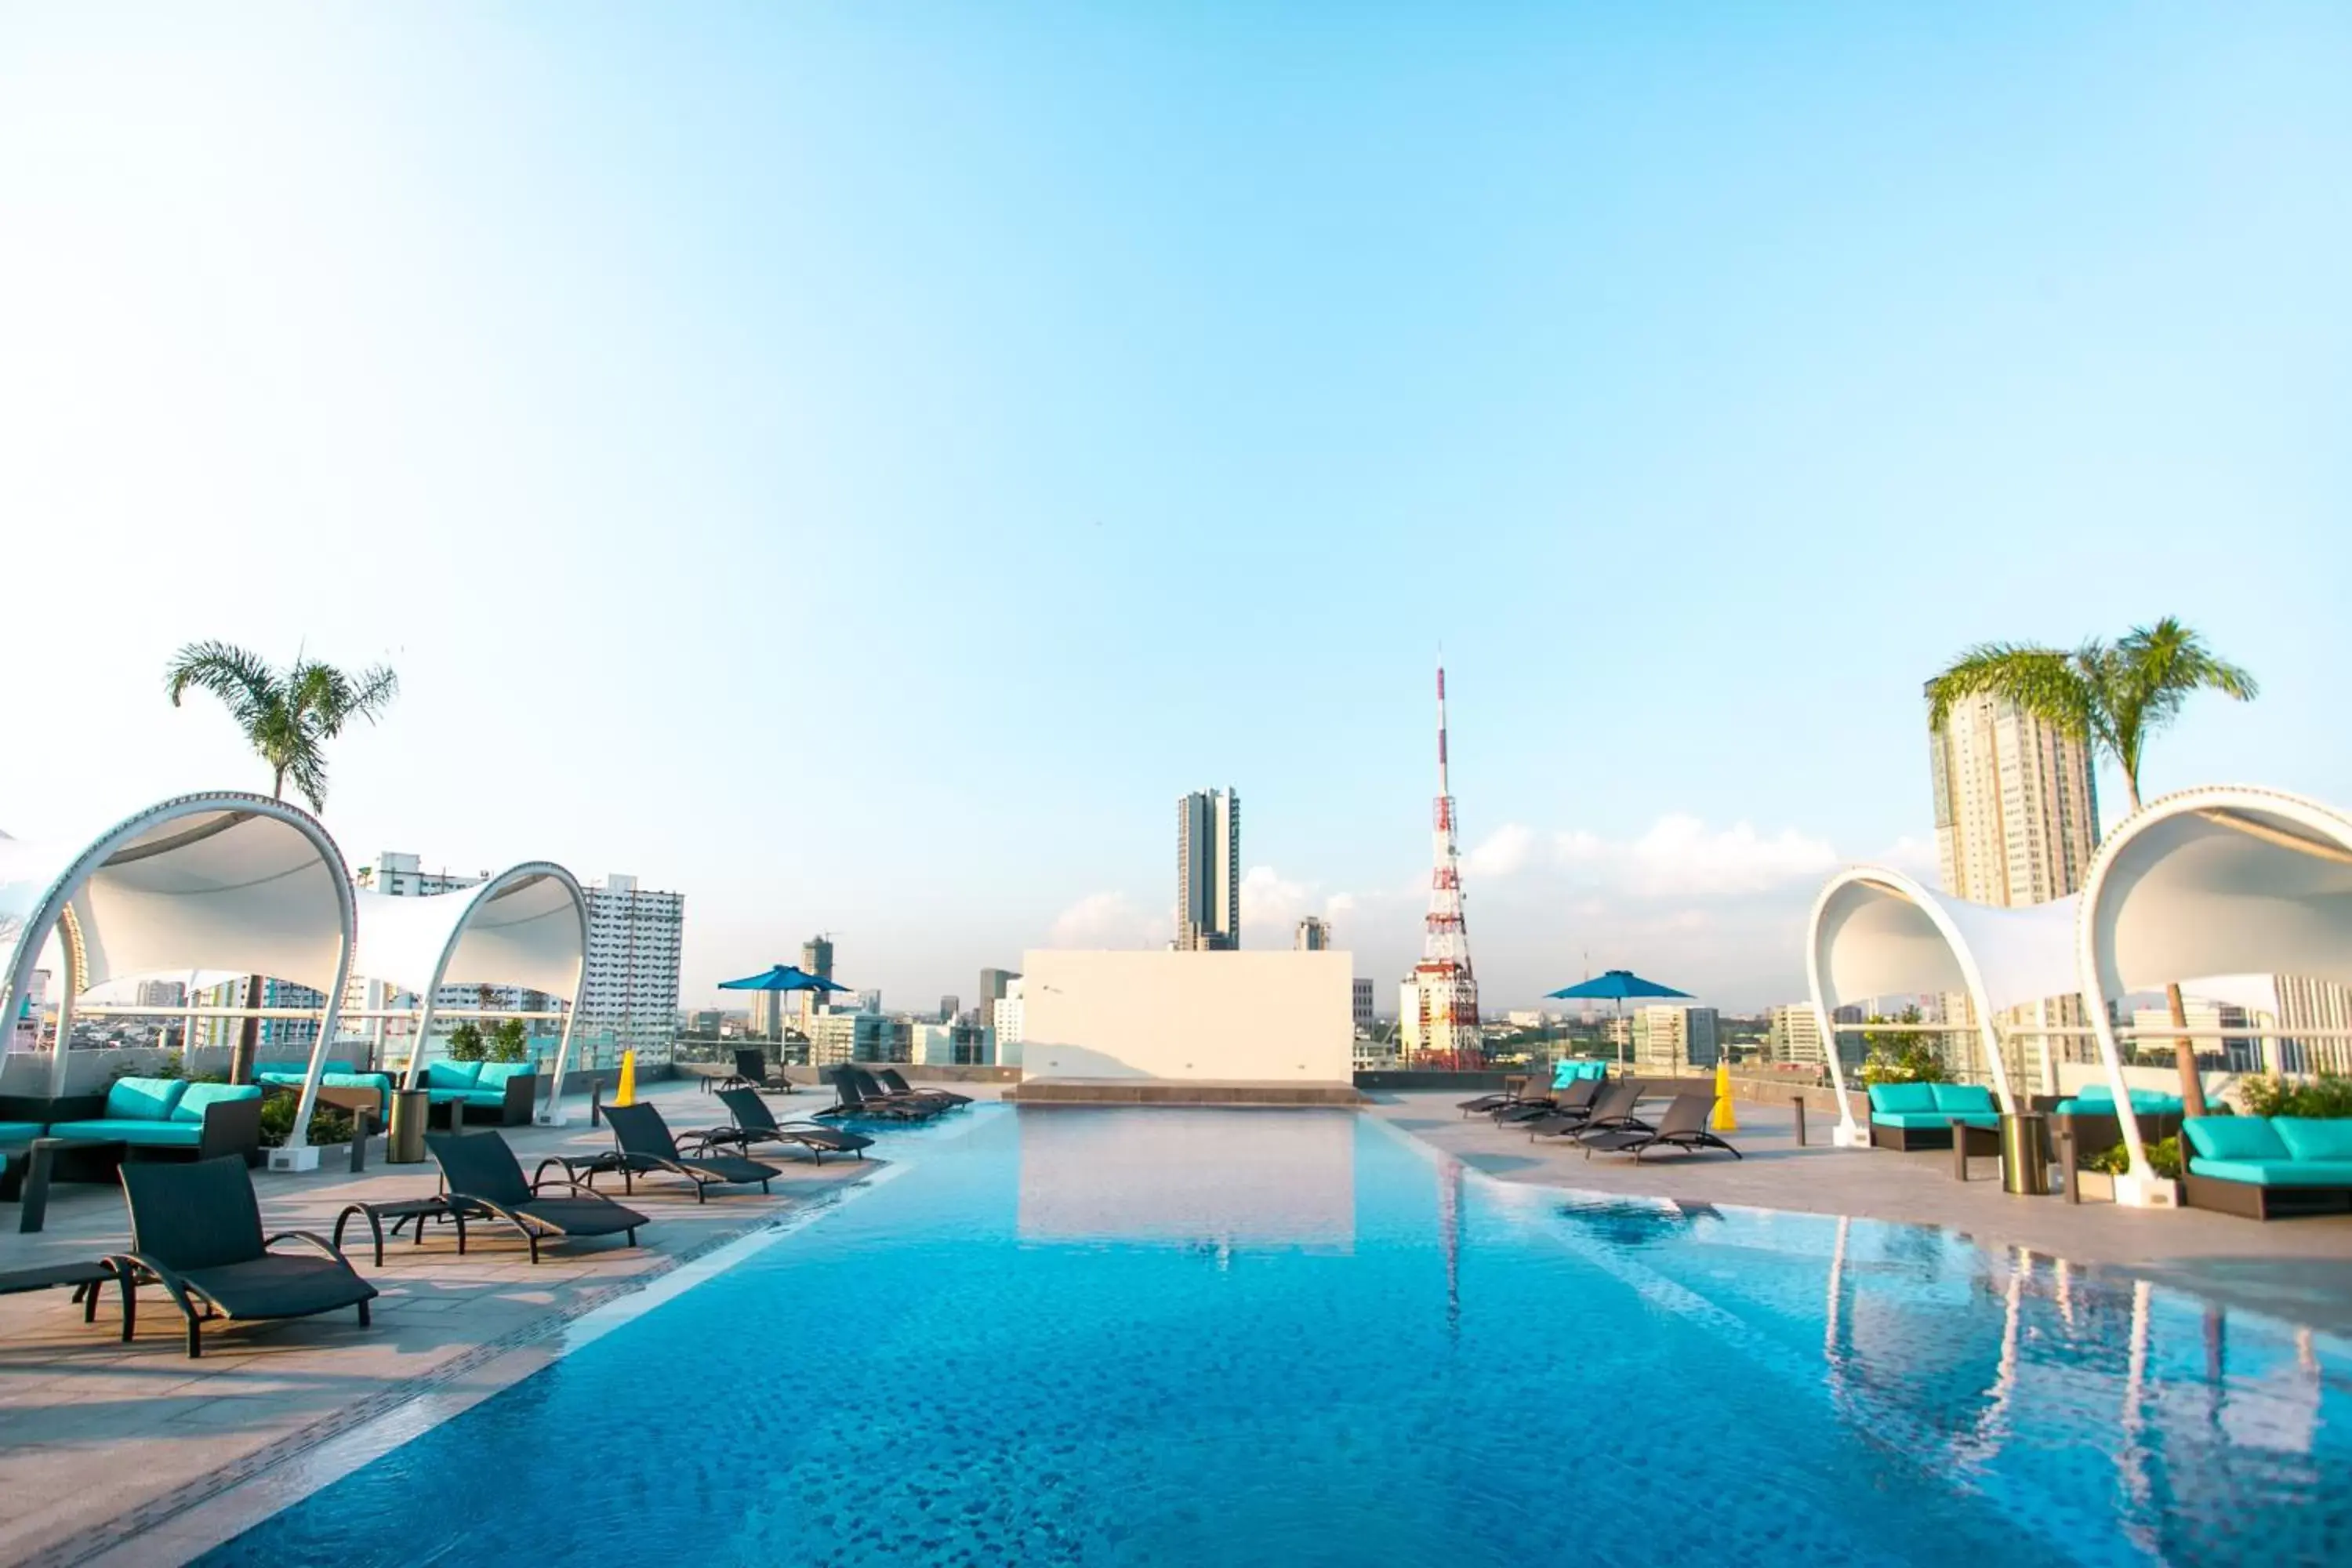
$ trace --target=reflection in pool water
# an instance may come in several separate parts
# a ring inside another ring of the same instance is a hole
[[[224,1546],[214,1561],[378,1563],[1643,1563],[1693,1553],[1737,1563],[2292,1563],[2352,1560],[2352,1363],[2342,1344],[2161,1292],[2101,1288],[2046,1258],[1990,1255],[1938,1230],[1749,1210],[1589,1200],[1489,1180],[1349,1112],[988,1109],[891,1139],[912,1169]]]

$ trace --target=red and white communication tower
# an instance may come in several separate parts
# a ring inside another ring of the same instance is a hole
[[[1433,806],[1433,866],[1432,889],[1425,926],[1424,955],[1412,973],[1418,1019],[1418,1056],[1423,1062],[1460,1068],[1483,1066],[1484,1057],[1478,1021],[1477,990],[1468,947],[1460,879],[1454,804],[1449,786],[1444,675],[1442,662],[1437,670],[1437,736],[1438,791]]]

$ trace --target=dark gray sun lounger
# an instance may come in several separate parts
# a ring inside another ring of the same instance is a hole
[[[893,1095],[942,1103],[950,1108],[971,1103],[971,1097],[936,1087],[917,1088],[910,1085],[902,1073],[894,1068],[884,1068],[875,1075],[887,1092]]]
[[[830,1120],[864,1120],[909,1121],[926,1120],[934,1112],[898,1102],[870,1098],[860,1089],[856,1078],[847,1068],[828,1069],[828,1077],[837,1093],[836,1104],[813,1112],[816,1118]]]
[[[548,1176],[544,1163],[537,1180],[527,1180],[513,1152],[499,1133],[426,1133],[426,1144],[444,1173],[461,1256],[467,1251],[467,1219],[488,1216],[515,1226],[528,1241],[531,1263],[538,1263],[542,1240],[625,1234],[630,1246],[635,1245],[635,1229],[650,1222],[644,1215],[612,1201],[568,1175]],[[551,1197],[541,1195],[547,1185],[562,1186],[569,1195]]]
[[[121,1167],[131,1232],[131,1251],[110,1260],[124,1282],[122,1340],[132,1339],[138,1284],[160,1283],[185,1318],[187,1355],[201,1356],[199,1324],[211,1317],[240,1321],[294,1319],[356,1306],[361,1327],[370,1325],[370,1302],[378,1293],[326,1238],[302,1230],[264,1237],[257,1201],[242,1156],[231,1154],[184,1163],[127,1163]],[[287,1240],[313,1247],[320,1256],[289,1255],[270,1250]]]
[[[1559,1102],[1559,1097],[1567,1094],[1579,1084],[1593,1080],[1580,1079],[1564,1089],[1555,1089],[1547,1085],[1529,1084],[1513,1102],[1496,1108],[1489,1115],[1496,1125],[1511,1125],[1530,1121],[1553,1113]]]
[[[698,1202],[707,1201],[709,1187],[758,1184],[764,1194],[780,1168],[735,1154],[687,1155],[680,1151],[660,1113],[651,1105],[605,1106],[604,1114],[616,1139],[625,1191],[633,1192],[634,1174],[661,1173],[681,1175],[693,1183]]]
[[[766,1092],[788,1094],[795,1091],[789,1080],[770,1076],[766,1052],[756,1049],[739,1049],[734,1052],[735,1066],[734,1072],[717,1083],[718,1088],[744,1088]]]
[[[1517,1103],[1528,1093],[1539,1090],[1536,1074],[1523,1079],[1507,1079],[1505,1090],[1485,1094],[1455,1104],[1465,1117],[1475,1114],[1489,1114]]]
[[[1596,1115],[1613,1117],[1630,1112],[1639,1098],[1639,1086],[1625,1080],[1611,1081],[1583,1079],[1560,1090],[1551,1111],[1543,1116],[1520,1123],[1528,1128],[1530,1138],[1571,1133],[1586,1127]]]
[[[895,1092],[885,1089],[871,1071],[852,1066],[842,1069],[852,1077],[866,1102],[898,1107],[925,1118],[935,1117],[952,1108],[947,1102],[929,1099],[913,1092]]]
[[[1594,1151],[1633,1153],[1638,1162],[1645,1152],[1661,1148],[1675,1148],[1692,1152],[1704,1148],[1716,1148],[1745,1159],[1737,1149],[1707,1129],[1706,1123],[1715,1100],[1711,1093],[1676,1095],[1654,1128],[1629,1127],[1593,1133],[1580,1140],[1588,1157]]]
[[[717,1091],[735,1121],[732,1127],[702,1130],[687,1134],[689,1144],[699,1144],[703,1149],[732,1147],[740,1151],[766,1142],[808,1150],[814,1162],[821,1163],[824,1152],[853,1153],[862,1160],[864,1150],[873,1145],[875,1139],[845,1129],[804,1123],[782,1124],[755,1089],[734,1088]]]

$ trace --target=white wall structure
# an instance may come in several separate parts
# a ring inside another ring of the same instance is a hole
[[[312,987],[322,994],[324,1016],[311,1052],[310,1079],[314,1086],[335,1028],[355,941],[355,898],[340,850],[317,819],[283,802],[240,792],[215,792],[170,798],[89,836],[45,845],[0,837],[0,1018],[13,1015],[46,945],[56,937],[62,966],[57,1048],[51,1066],[51,1093],[64,1092],[74,999],[89,987],[121,977],[207,968],[260,974]],[[287,1149],[305,1148],[311,1096],[307,1089]]]
[[[1348,1083],[1352,1075],[1352,955],[1340,952],[1181,952],[1032,951],[1025,955],[1023,983],[1022,1066],[1029,1078],[1107,1079]]]
[[[2106,1005],[2112,997],[2208,975],[2273,971],[2336,982],[2352,982],[2352,817],[2302,797],[2242,786],[2217,786],[2184,792],[2152,802],[2117,828],[2101,847],[2084,887],[2076,955],[2090,1017],[2116,1100],[2126,1108],[2120,1120],[2132,1163],[2131,1176],[2117,1182],[2117,1201],[2161,1202],[2168,1187],[2155,1182],[2135,1117],[2129,1114],[2120,1055]]]

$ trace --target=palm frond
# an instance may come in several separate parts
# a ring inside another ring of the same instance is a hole
[[[1987,643],[1969,647],[1951,666],[1925,684],[1930,730],[1942,728],[1957,703],[1980,694],[2006,700],[2063,731],[2088,741],[2095,729],[2093,692],[2077,654],[2034,645]]]
[[[168,662],[165,674],[167,697],[175,708],[181,705],[184,693],[192,687],[219,698],[249,735],[270,710],[282,705],[285,695],[277,674],[257,654],[220,641],[204,641],[183,646]]]
[[[327,774],[323,750],[314,743],[301,750],[288,766],[287,777],[315,812],[323,811],[327,790]]]

